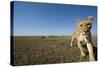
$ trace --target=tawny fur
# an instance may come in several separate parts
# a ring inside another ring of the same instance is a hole
[[[94,57],[92,45],[91,32],[90,31],[92,26],[93,16],[88,16],[85,20],[77,19],[76,21],[77,27],[75,31],[72,36],[71,45],[70,46],[74,45],[73,44],[73,42],[76,38],[78,47],[80,50],[81,56],[85,56],[85,53],[81,43],[83,40],[85,42],[89,53],[89,59],[90,61],[94,61],[95,60]]]

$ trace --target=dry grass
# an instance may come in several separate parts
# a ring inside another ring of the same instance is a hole
[[[71,36],[70,38],[70,36],[62,37],[54,37],[46,38],[44,37],[42,38],[38,36],[18,36],[14,37],[15,46],[14,55],[14,65],[26,65],[41,64],[46,64],[61,63],[65,63],[76,62],[80,62],[80,53],[78,48],[75,43],[74,43],[73,47],[68,46],[70,45]],[[96,46],[97,42],[96,37],[93,37],[93,43],[96,48]],[[88,61],[88,58],[86,58],[81,61]],[[95,52],[96,54],[96,51]]]

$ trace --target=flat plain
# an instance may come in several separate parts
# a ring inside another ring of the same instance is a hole
[[[80,52],[78,47],[77,46],[76,42],[75,40],[72,47],[70,47],[71,36],[48,36],[50,37],[44,36],[14,36],[13,42],[15,43],[10,45],[14,45],[14,51],[13,49],[14,55],[14,65],[30,65],[45,64],[63,63],[84,62],[88,62],[89,58],[88,60],[88,56],[86,56],[86,57],[80,60]],[[97,37],[95,36],[93,36],[92,39],[94,51],[95,57],[97,61]],[[85,51],[87,54],[88,55],[88,53],[85,45],[83,42],[83,46],[85,50]]]

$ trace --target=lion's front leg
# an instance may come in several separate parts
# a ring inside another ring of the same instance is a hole
[[[94,57],[93,48],[91,43],[87,43],[87,47],[89,52],[89,60],[91,61],[95,61]]]
[[[89,54],[89,61],[95,61],[94,56],[93,50],[92,43],[91,35],[85,38],[85,39],[87,47]]]

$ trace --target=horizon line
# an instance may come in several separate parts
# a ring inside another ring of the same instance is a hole
[[[13,36],[73,36],[71,35],[10,35]],[[97,36],[99,34],[92,34],[92,36]]]

